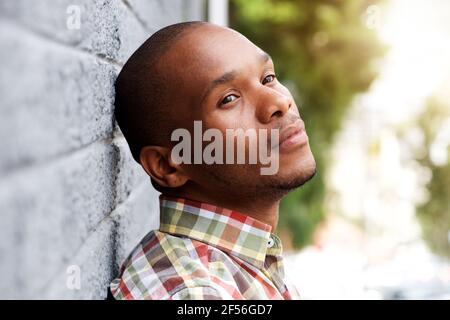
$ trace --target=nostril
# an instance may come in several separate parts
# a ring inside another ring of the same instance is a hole
[[[278,111],[275,112],[271,115],[273,116],[280,117],[284,114],[282,112],[278,110]]]

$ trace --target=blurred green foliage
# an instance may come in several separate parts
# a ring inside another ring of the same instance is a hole
[[[280,213],[279,231],[286,230],[291,234],[293,247],[300,248],[310,243],[315,228],[325,217],[323,202],[325,194],[324,176],[327,165],[328,153],[334,134],[339,128],[353,97],[357,94],[367,90],[377,74],[376,62],[386,50],[378,40],[374,31],[367,27],[366,22],[375,17],[368,16],[368,7],[381,1],[355,0],[351,1],[337,0],[320,0],[316,1],[298,0],[285,1],[265,0],[230,0],[230,26],[246,36],[257,45],[271,55],[275,64],[277,76],[292,92],[300,109],[300,113],[306,124],[311,145],[317,164],[317,174],[309,183],[293,192],[282,201]]]
[[[422,228],[423,238],[431,249],[437,254],[450,258],[450,241],[449,237],[450,227],[450,161],[442,165],[437,165],[433,163],[429,151],[438,134],[445,124],[450,118],[450,105],[448,101],[443,101],[433,96],[428,102],[424,112],[420,114],[417,121],[425,136],[425,146],[428,152],[422,153],[422,157],[418,157],[419,163],[431,170],[432,177],[427,186],[429,194],[428,200],[417,208],[417,216]],[[447,155],[450,154],[450,146],[447,146]]]

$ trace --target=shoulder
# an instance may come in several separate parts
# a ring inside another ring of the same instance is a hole
[[[132,251],[122,265],[118,277],[112,281],[110,286],[112,295],[117,299],[191,299],[196,296],[219,296],[218,289],[213,287],[208,268],[208,245],[185,237],[179,237],[156,231],[152,231],[144,237]]]

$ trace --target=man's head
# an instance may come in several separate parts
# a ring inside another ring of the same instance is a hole
[[[116,83],[116,119],[130,147],[134,159],[140,163],[152,179],[154,186],[161,191],[175,195],[190,197],[205,194],[221,203],[231,198],[255,199],[259,197],[280,198],[288,192],[309,180],[315,173],[315,162],[309,146],[306,134],[302,134],[304,125],[290,91],[277,80],[272,60],[266,53],[236,31],[204,22],[187,22],[169,26],[155,33],[136,51],[123,68]],[[178,128],[185,128],[194,135],[194,121],[202,121],[203,130],[217,128],[225,137],[227,129],[243,129],[268,130],[279,129],[280,135],[279,158],[279,171],[273,175],[261,175],[262,164],[177,164],[171,157],[171,151],[177,142],[171,141],[171,133]]]

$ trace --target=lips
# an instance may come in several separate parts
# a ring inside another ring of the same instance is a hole
[[[305,129],[300,120],[299,120],[288,126],[280,132],[280,145],[287,140],[293,136],[305,130]]]
[[[290,139],[299,135],[300,134],[306,134],[303,122],[301,120],[297,120],[292,124],[283,129],[280,133],[279,142],[279,144],[275,147],[280,147],[286,142]]]

